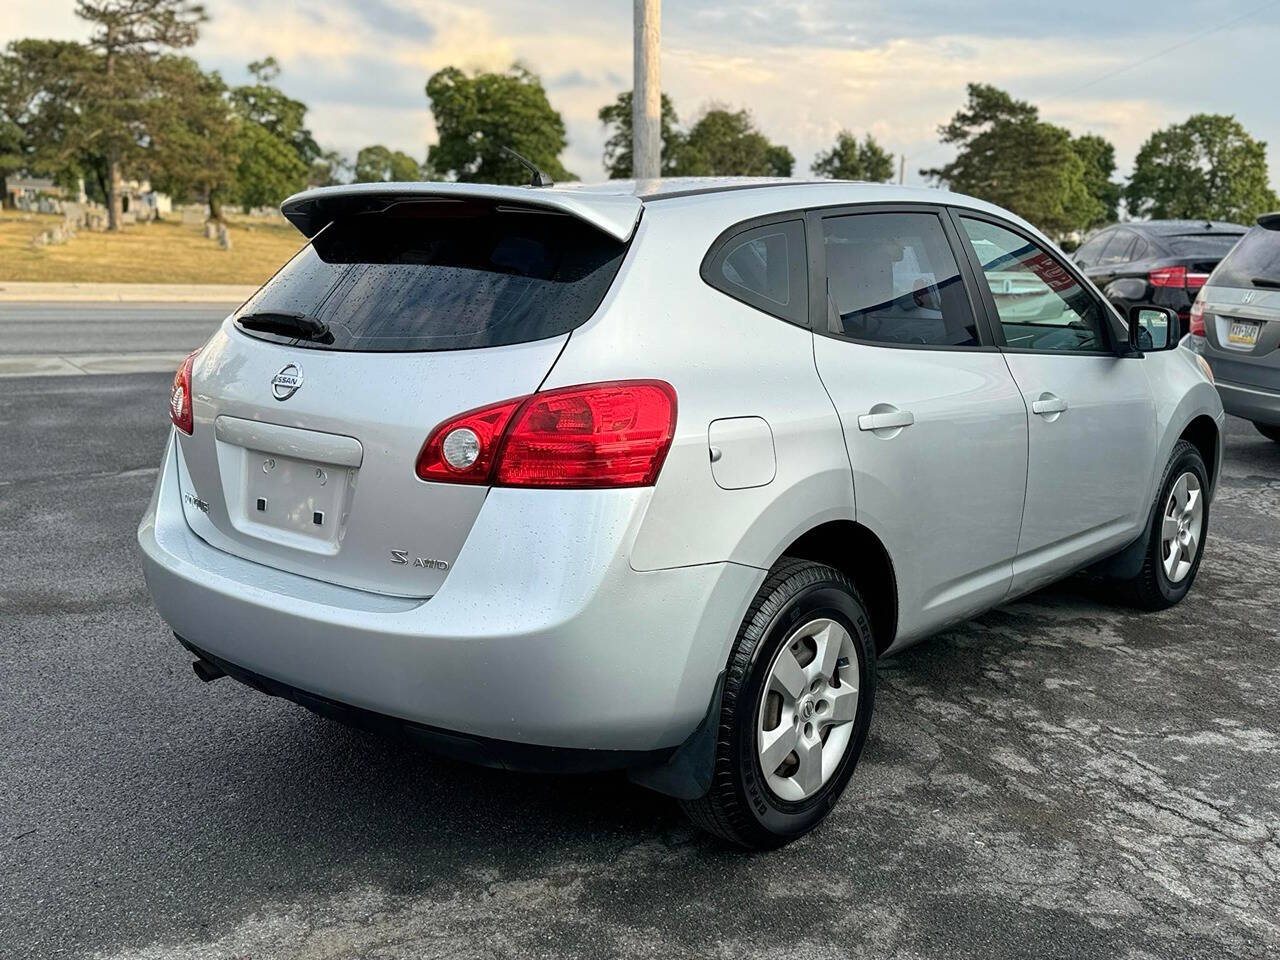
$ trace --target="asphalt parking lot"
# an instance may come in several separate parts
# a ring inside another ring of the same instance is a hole
[[[1106,606],[1081,584],[1068,583],[993,612],[883,663],[876,717],[861,768],[824,828],[783,851],[755,856],[729,850],[686,825],[673,803],[612,777],[521,777],[437,760],[412,745],[353,732],[227,681],[202,685],[150,606],[133,543],[165,437],[168,375],[0,379],[0,958],[196,958],[651,957],[1132,958],[1269,957],[1280,951],[1280,448],[1234,419],[1200,579],[1185,604],[1154,616]]]

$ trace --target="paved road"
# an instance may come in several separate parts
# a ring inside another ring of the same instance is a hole
[[[226,315],[234,309],[235,304],[153,303],[104,302],[98,303],[0,302],[0,356],[27,355],[61,355],[151,352],[187,353],[203,343]]]
[[[0,955],[9,960],[99,956],[175,960],[202,958],[645,957],[1128,958],[1268,957],[1280,952],[1280,449],[1235,420],[1207,557],[1194,593],[1180,608],[1153,616],[1109,608],[1071,584],[1005,607],[883,663],[877,715],[862,766],[824,829],[783,851],[754,857],[727,850],[689,828],[669,802],[611,777],[565,778],[508,775],[433,759],[413,746],[352,732],[226,681],[201,685],[149,606],[134,550],[132,530],[149,494],[164,438],[167,377],[157,375],[0,381]]]

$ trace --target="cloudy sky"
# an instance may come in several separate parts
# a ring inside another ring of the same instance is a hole
[[[1268,142],[1273,185],[1280,182],[1280,57],[1280,0],[1066,0],[1055,4],[1016,0],[804,0],[704,2],[670,0],[664,5],[662,81],[683,120],[693,119],[712,102],[748,107],[767,136],[792,148],[800,175],[842,127],[873,134],[895,154],[907,154],[907,182],[919,181],[918,168],[945,162],[950,154],[937,145],[936,128],[959,107],[968,81],[991,82],[1039,105],[1045,118],[1079,132],[1097,132],[1115,142],[1123,171],[1151,130],[1201,111],[1235,114],[1252,134]],[[212,18],[193,54],[235,84],[246,79],[245,63],[272,53],[283,64],[282,87],[311,106],[310,124],[320,143],[350,154],[369,143],[383,143],[422,158],[435,133],[423,88],[427,76],[444,66],[500,68],[519,58],[542,76],[552,103],[564,116],[570,141],[563,162],[585,180],[604,179],[597,109],[631,86],[631,2],[620,0],[204,0]],[[6,0],[0,42],[23,36],[83,38],[87,30],[73,15],[74,0]]]

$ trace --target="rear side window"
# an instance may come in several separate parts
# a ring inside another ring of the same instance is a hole
[[[725,240],[703,266],[702,276],[709,284],[727,294],[752,306],[791,322],[804,325],[808,322],[807,282],[808,278],[807,256],[803,221],[791,220],[748,229]]]
[[[1100,255],[1113,235],[1111,232],[1103,232],[1089,239],[1078,248],[1075,254],[1075,261],[1083,266],[1091,266],[1098,262]]]
[[[925,213],[885,213],[831,217],[823,220],[828,281],[829,331],[840,336],[882,344],[971,347],[979,345],[973,312],[958,268],[938,216]]]
[[[558,336],[582,324],[595,312],[619,269],[627,246],[572,216],[507,205],[435,200],[397,203],[385,211],[359,214],[330,223],[237,312],[237,318],[258,314],[293,314],[320,320],[329,327],[327,336],[297,341],[299,346],[346,351],[436,351],[508,345]],[[295,342],[288,334],[242,328],[247,334],[279,342]]]
[[[1097,261],[1101,265],[1109,265],[1125,263],[1132,259],[1131,253],[1137,239],[1136,235],[1126,231],[1117,231]]]
[[[1212,284],[1247,289],[1254,286],[1273,287],[1280,284],[1280,230],[1270,230],[1259,225],[1250,230],[1221,262],[1212,277]]]
[[[1233,248],[1244,234],[1235,234],[1213,233],[1215,234],[1177,235],[1166,238],[1166,242],[1173,254],[1180,257],[1196,257],[1221,258]]]

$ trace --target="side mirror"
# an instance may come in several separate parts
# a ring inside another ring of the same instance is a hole
[[[1170,349],[1177,346],[1180,321],[1178,314],[1171,308],[1140,305],[1135,305],[1130,308],[1128,320],[1130,346],[1141,351],[1148,352]]]

